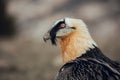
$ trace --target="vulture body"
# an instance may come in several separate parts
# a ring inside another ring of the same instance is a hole
[[[54,25],[52,29],[51,29],[44,35],[44,39],[45,41],[50,39],[52,43],[52,44],[56,45],[57,37],[59,40],[60,38],[60,44],[62,52],[62,56],[64,64],[59,71],[59,72],[57,75],[56,80],[120,80],[120,63],[114,61],[105,56],[98,47],[94,40],[91,37],[85,23],[82,20],[78,19],[66,18],[64,19],[58,20]]]
[[[65,64],[60,70],[57,76],[57,79],[55,80],[120,80],[120,65],[117,63],[113,61],[112,61],[108,58],[103,55],[100,50],[97,47],[93,49],[90,49],[90,51],[87,51],[86,54],[82,55],[83,56],[78,57],[74,60]]]

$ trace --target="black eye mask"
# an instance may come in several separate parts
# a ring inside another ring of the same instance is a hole
[[[60,26],[61,24],[65,23],[65,21],[61,21],[55,25],[51,30],[50,33],[51,41],[53,45],[56,45],[57,38],[56,40],[56,34],[59,29],[61,29]]]

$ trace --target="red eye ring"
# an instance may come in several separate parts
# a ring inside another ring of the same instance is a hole
[[[64,24],[63,22],[60,26],[61,28],[65,28],[66,26],[65,22]]]

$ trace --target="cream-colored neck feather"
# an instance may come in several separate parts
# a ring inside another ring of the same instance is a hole
[[[85,24],[83,24],[83,21],[81,26],[81,22],[77,23],[75,22],[77,21],[71,21],[74,23],[71,23],[75,25],[73,26],[77,26],[75,31],[68,35],[63,37],[62,39],[61,37],[61,42],[60,43],[62,51],[63,62],[65,63],[75,59],[83,54],[87,53],[85,52],[87,51],[91,48],[95,48],[94,47],[93,45],[97,46],[95,42],[91,37]]]

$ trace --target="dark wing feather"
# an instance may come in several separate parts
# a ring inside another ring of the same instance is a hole
[[[115,69],[108,64],[104,62],[101,62],[96,59],[89,59],[91,58],[87,59],[83,58],[80,59],[81,58],[77,59],[71,62],[65,64],[60,70],[57,76],[57,79],[55,80],[120,80],[120,72],[116,69]]]

